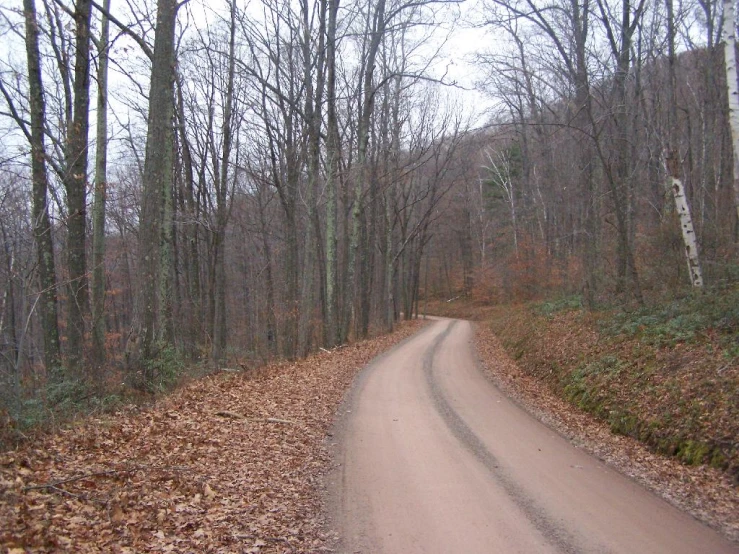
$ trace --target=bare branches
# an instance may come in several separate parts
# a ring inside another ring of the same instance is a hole
[[[105,9],[99,4],[93,0],[91,2],[96,10],[103,14],[127,36],[134,40],[148,58],[151,60],[153,59],[153,51],[149,45],[144,41],[142,37],[138,34],[129,26],[123,23],[110,13],[110,11]],[[184,1],[181,5],[185,3]]]

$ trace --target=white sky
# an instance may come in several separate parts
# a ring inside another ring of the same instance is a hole
[[[482,0],[465,0],[462,4],[449,8],[448,13],[458,12],[462,15],[454,26],[449,20],[444,25],[451,27],[448,41],[442,52],[443,56],[435,66],[435,77],[439,77],[446,71],[445,81],[458,83],[461,87],[450,89],[450,94],[460,102],[466,114],[470,115],[475,125],[482,125],[486,119],[485,110],[492,106],[493,101],[475,89],[476,70],[473,58],[475,53],[491,41],[485,30],[471,26],[468,22]],[[138,88],[130,82],[131,75],[123,75],[115,63],[111,63],[110,73],[111,89],[111,113],[109,117],[110,127],[120,129],[116,120],[126,121],[130,116],[137,117],[122,101],[138,97]],[[145,89],[148,85],[149,76],[144,57],[139,48],[132,39],[124,36],[117,38],[111,60],[123,60],[130,72],[130,62],[137,58],[141,60],[140,70],[132,75]],[[227,15],[225,4],[220,10],[221,3],[204,0],[191,0],[187,5],[187,9],[180,12],[180,22],[205,26],[216,17],[214,12],[220,12],[225,19]],[[9,32],[0,37],[0,64],[6,72],[9,68],[6,63],[13,59],[17,60],[16,66],[21,67],[26,60],[21,39]],[[155,0],[112,0],[111,13],[122,21],[127,22],[132,20],[126,3],[130,2],[150,12],[155,11]],[[0,0],[0,7],[5,13],[21,9],[21,0]],[[262,3],[258,0],[247,0],[239,3],[259,10]],[[153,44],[153,34],[144,26],[134,27],[137,32],[149,31],[147,41]],[[123,138],[118,130],[111,143],[112,151],[116,149],[116,138]],[[437,35],[440,39],[447,35],[448,29],[439,28]],[[43,6],[41,0],[37,0],[37,10],[42,18]],[[116,36],[118,32],[117,26],[111,24],[111,35]],[[94,117],[95,103],[93,95],[91,106],[91,117]],[[342,6],[351,6],[351,0],[342,0]],[[0,30],[7,26],[0,19]],[[92,16],[96,21],[99,16],[95,11]]]

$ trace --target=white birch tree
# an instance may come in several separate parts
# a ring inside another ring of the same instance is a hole
[[[727,82],[727,92],[729,112],[729,118],[733,149],[733,187],[735,208],[739,220],[739,92],[737,88],[737,75],[735,50],[736,34],[736,23],[735,6],[733,0],[724,0],[723,9],[724,54]]]

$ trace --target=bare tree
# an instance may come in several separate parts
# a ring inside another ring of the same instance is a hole
[[[109,19],[102,12],[100,37],[97,42],[98,49],[96,150],[95,169],[95,182],[93,206],[93,262],[91,291],[92,295],[92,361],[97,373],[106,360],[105,339],[105,229],[107,185],[108,116],[108,102]],[[104,0],[103,9],[107,13],[110,8],[110,0]]]
[[[171,192],[173,172],[173,131],[175,64],[174,43],[178,4],[175,0],[159,0],[157,4],[157,20],[151,74],[151,82],[149,96],[149,113],[140,226],[139,233],[139,252],[143,275],[141,311],[142,323],[140,354],[145,384],[150,385],[155,378],[151,361],[157,356],[157,341],[168,344],[171,321],[168,324],[168,288],[171,277],[169,234],[171,227],[171,214],[166,207],[171,200]]]
[[[677,104],[677,90],[675,39],[676,41],[675,25],[672,0],[666,0],[667,15],[668,65],[668,145],[665,160],[665,167],[669,189],[672,193],[679,218],[684,245],[690,280],[693,287],[699,289],[703,288],[703,278],[698,249],[698,244],[690,208],[679,172],[680,167],[677,132],[678,109]]]
[[[33,190],[33,224],[38,260],[40,292],[41,299],[39,310],[41,315],[44,345],[44,360],[47,371],[53,375],[61,368],[61,361],[57,309],[56,281],[52,229],[49,215],[48,200],[48,179],[46,167],[46,151],[44,142],[45,112],[44,90],[39,49],[39,31],[34,0],[24,0],[24,7],[30,112],[31,124],[26,133],[31,146],[31,163]]]
[[[90,77],[90,44],[91,0],[77,0],[74,9],[75,33],[75,53],[72,114],[65,149],[65,167],[64,184],[66,191],[68,211],[67,216],[68,237],[67,242],[70,300],[68,304],[68,320],[67,329],[68,351],[67,356],[69,365],[78,371],[83,361],[83,346],[85,330],[85,317],[89,310],[86,246],[87,232],[87,206],[86,197],[88,154]]]

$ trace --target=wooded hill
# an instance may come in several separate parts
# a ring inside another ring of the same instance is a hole
[[[614,109],[609,103],[613,80],[590,86],[594,101],[592,118],[585,129],[575,126],[576,105],[564,98],[549,102],[535,98],[539,110],[534,118],[525,106],[528,98],[513,96],[510,117],[501,119],[469,139],[477,175],[448,197],[444,222],[437,227],[429,251],[429,297],[451,299],[463,294],[479,301],[500,303],[581,294],[591,307],[601,304],[633,305],[668,297],[691,286],[678,213],[667,180],[664,154],[668,131],[668,60],[659,58],[645,68],[634,68],[627,91],[628,120],[624,131],[616,128]],[[678,120],[675,134],[680,154],[678,168],[691,207],[704,278],[709,287],[730,288],[737,280],[737,222],[732,186],[732,140],[727,117],[726,85],[721,51],[701,49],[684,53],[676,59]],[[629,148],[624,158],[615,153],[615,140],[624,140]],[[633,269],[629,269],[628,256],[633,257]],[[584,160],[583,149],[593,149]]]
[[[737,227],[733,151],[721,33],[721,6],[711,1],[688,4],[564,0],[551,6],[529,0],[480,2],[478,13],[464,13],[489,29],[493,52],[481,51],[475,65],[481,88],[497,100],[484,129],[470,130],[469,109],[454,101],[458,93],[444,72],[444,33],[462,23],[457,2],[377,0],[355,3],[265,0],[252,7],[228,1],[219,7],[159,0],[156,7],[24,0],[23,10],[4,8],[3,38],[11,54],[0,76],[5,130],[0,223],[5,248],[0,253],[2,410],[14,425],[120,382],[149,391],[168,386],[185,364],[252,364],[276,355],[292,358],[392,327],[401,314],[411,318],[427,295],[469,295],[495,302],[576,292],[592,307],[601,302],[636,303],[695,283],[696,266],[709,287],[737,282]],[[699,246],[689,274],[675,201],[668,179],[684,188]]]

